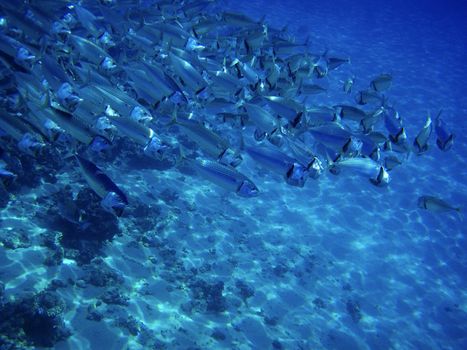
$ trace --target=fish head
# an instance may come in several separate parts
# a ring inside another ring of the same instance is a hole
[[[98,153],[102,153],[106,151],[110,148],[111,143],[110,140],[109,140],[102,136],[101,135],[97,135],[92,141],[89,146],[89,149],[94,152]]]
[[[54,141],[54,142],[58,140],[61,134],[65,131],[58,125],[53,121],[50,119],[46,119],[43,124],[44,129],[47,136],[49,140]]]
[[[51,33],[59,40],[63,42],[65,42],[68,38],[71,33],[69,26],[64,22],[62,21],[56,21],[52,23],[51,29]]]
[[[426,200],[427,202],[427,197],[425,196],[420,196],[417,201],[417,206],[422,209],[427,209]]]
[[[159,160],[161,160],[169,149],[171,148],[159,138],[157,136],[153,136],[145,147],[144,149],[144,153],[149,156]]]
[[[13,173],[6,169],[4,168],[6,167],[5,163],[1,162],[0,163],[0,184],[2,184],[6,186],[7,187],[16,179],[17,175]]]
[[[116,193],[114,192],[108,192],[106,196],[101,200],[101,205],[106,211],[114,214],[118,217],[122,216],[123,211],[127,204],[126,200]]]
[[[244,179],[240,185],[237,190],[237,194],[242,197],[246,197],[248,198],[257,196],[259,194],[259,190],[255,184],[251,181],[247,179]]]
[[[38,155],[40,152],[45,146],[45,145],[41,139],[36,135],[31,134],[29,133],[25,133],[22,138],[18,143],[18,147],[19,149],[27,154],[34,156]]]
[[[24,101],[22,97],[19,93],[8,93],[2,102],[6,105],[6,108],[10,111],[17,111],[24,105]]]
[[[290,168],[285,177],[286,178],[286,182],[290,185],[298,187],[303,187],[305,183],[308,176],[308,171],[306,167],[301,164],[294,162],[292,166]]]
[[[130,118],[140,123],[145,124],[151,122],[153,118],[149,111],[144,108],[140,106],[135,106],[132,110],[130,114]]]
[[[278,132],[274,131],[273,133],[268,136],[268,141],[275,146],[279,148],[283,146],[284,142],[284,137],[282,132]]]
[[[98,38],[98,40],[99,44],[103,47],[107,49],[107,48],[114,47],[116,44],[113,40],[110,34],[106,31]]]
[[[36,60],[36,56],[31,53],[30,51],[23,47],[19,47],[16,53],[15,60],[16,63],[27,69],[32,70],[34,64]]]
[[[74,91],[72,87],[69,83],[65,83],[60,86],[60,87],[57,92],[57,98],[61,105],[67,109],[67,110],[72,111],[76,110],[77,107],[79,103],[83,101]]]
[[[72,13],[68,12],[69,13],[64,14],[61,19],[63,23],[64,23],[70,28],[72,28],[76,26],[78,22],[78,21],[74,15]]]
[[[229,148],[226,148],[225,150],[220,156],[218,160],[221,164],[227,165],[229,166],[236,167],[241,163],[243,159],[240,154]]]
[[[345,156],[350,157],[355,157],[359,156],[362,150],[363,145],[363,141],[358,138],[352,137],[350,137],[348,141],[343,147],[343,152]]]
[[[380,170],[376,178],[374,179],[370,179],[370,182],[374,185],[380,187],[384,187],[388,185],[390,181],[390,177],[389,174],[386,169],[382,166],[381,165]]]
[[[103,72],[107,73],[111,73],[115,71],[117,67],[116,63],[115,62],[112,58],[108,57],[105,57],[101,62],[99,65],[99,67]]]
[[[266,136],[266,132],[263,131],[257,128],[256,128],[254,132],[254,137],[255,141],[259,142],[263,140],[264,140],[265,136]]]
[[[314,157],[312,161],[309,164],[307,170],[309,172],[309,176],[314,179],[316,179],[321,175],[324,170],[324,168],[320,159],[316,157]]]
[[[5,31],[8,27],[8,22],[6,18],[7,17],[1,16],[0,17],[0,32]]]
[[[104,135],[111,140],[112,140],[117,132],[117,128],[111,123],[110,119],[106,116],[102,116],[98,118],[96,122],[95,127],[99,134]]]

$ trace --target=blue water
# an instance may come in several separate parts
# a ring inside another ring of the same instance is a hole
[[[259,19],[265,15],[266,23],[279,28],[285,26],[302,41],[309,35],[313,52],[328,51],[352,61],[330,74],[328,93],[312,97],[311,102],[318,104],[352,103],[352,97],[341,92],[343,79],[356,76],[354,91],[366,88],[370,80],[381,73],[391,73],[395,81],[387,95],[403,118],[410,141],[418,133],[429,112],[433,116],[442,108],[444,120],[457,136],[452,151],[442,152],[436,148],[432,137],[430,150],[422,156],[411,155],[409,160],[391,172],[392,180],[388,188],[377,188],[361,177],[325,175],[317,181],[309,180],[303,189],[287,186],[281,178],[257,168],[250,162],[243,165],[261,189],[259,198],[245,199],[224,191],[202,179],[181,174],[178,170],[126,172],[110,166],[106,169],[131,197],[150,201],[151,209],[135,221],[123,218],[119,222],[122,232],[107,245],[96,274],[105,274],[107,267],[121,277],[121,281],[102,285],[92,281],[91,268],[79,266],[70,258],[58,266],[44,266],[43,259],[48,253],[38,242],[45,231],[27,212],[36,209],[34,192],[24,190],[0,217],[2,234],[6,236],[18,227],[31,237],[28,247],[10,250],[0,245],[0,277],[8,297],[41,291],[54,279],[66,282],[57,292],[65,302],[63,317],[73,335],[55,345],[58,349],[184,349],[437,350],[467,350],[467,231],[464,215],[467,202],[467,63],[467,5],[459,1],[306,1],[228,1],[224,7]],[[462,212],[435,213],[417,208],[417,198],[422,195],[437,196],[463,208]],[[114,302],[102,303],[103,297],[110,289]],[[103,317],[99,322],[89,317],[94,309]],[[63,176],[59,181],[72,184],[76,178]],[[152,228],[145,231],[142,227],[145,219]]]

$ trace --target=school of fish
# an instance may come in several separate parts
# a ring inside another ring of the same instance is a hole
[[[409,154],[423,154],[432,146],[432,138],[440,150],[447,151],[452,148],[455,137],[440,113],[433,119],[429,116],[417,135],[411,141],[406,133],[403,118],[391,102],[389,92],[394,78],[383,72],[370,81],[366,89],[354,92],[354,75],[342,83],[342,90],[353,97],[353,103],[330,104],[315,103],[316,95],[327,95],[327,77],[342,65],[350,64],[350,59],[326,52],[316,53],[310,40],[297,41],[286,28],[270,27],[265,19],[255,20],[243,14],[223,11],[215,0],[164,0],[148,2],[133,0],[70,1],[66,0],[32,0],[17,2],[1,0],[0,6],[0,192],[5,196],[11,192],[25,158],[37,160],[37,168],[53,157],[63,160],[51,170],[71,169],[69,163],[77,164],[88,185],[99,197],[105,210],[120,216],[129,202],[127,196],[97,164],[113,163],[124,151],[126,158],[134,154],[178,167],[188,167],[197,175],[243,197],[254,197],[260,194],[261,186],[251,169],[247,174],[242,164],[247,156],[259,167],[279,175],[291,186],[303,187],[309,179],[316,180],[325,172],[356,175],[376,186],[385,186],[390,182],[392,169],[407,160]],[[451,207],[435,197],[423,196],[419,201],[420,208],[439,210]]]

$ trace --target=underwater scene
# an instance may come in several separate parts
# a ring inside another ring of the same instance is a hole
[[[460,1],[230,0],[36,0],[0,2],[0,350],[71,349],[137,350],[141,349],[404,350],[467,350],[467,231],[464,212],[467,201],[467,5]]]

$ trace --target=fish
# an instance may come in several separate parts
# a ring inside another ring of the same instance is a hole
[[[14,173],[8,170],[7,169],[7,164],[2,160],[0,160],[0,183],[1,183],[6,186],[12,182],[17,178],[17,175]]]
[[[287,119],[293,127],[297,126],[301,120],[303,115],[304,109],[301,105],[292,99],[288,99],[280,96],[263,96],[263,97],[274,112],[281,117]]]
[[[436,213],[450,212],[453,211],[457,212],[461,212],[461,207],[456,207],[450,204],[444,200],[439,198],[435,196],[425,195],[421,195],[418,199],[417,203],[419,208],[427,210]]]
[[[435,130],[437,138],[436,139],[436,143],[438,147],[441,151],[447,151],[451,149],[454,143],[455,135],[449,131],[447,125],[444,121],[440,116],[442,111],[440,111],[437,116],[435,120]]]
[[[249,156],[260,165],[276,173],[284,178],[287,184],[298,187],[304,187],[308,175],[307,167],[294,158],[287,155],[279,150],[265,147],[263,146],[250,146],[245,149]]]
[[[172,167],[184,162],[200,176],[242,197],[254,197],[260,194],[255,184],[258,173],[244,164],[243,157],[281,177],[286,184],[303,188],[308,178],[317,179],[328,169],[332,172],[346,171],[362,175],[380,188],[390,182],[389,171],[407,161],[412,153],[423,154],[429,149],[433,130],[439,148],[445,151],[452,148],[454,136],[440,116],[427,121],[410,146],[406,131],[412,129],[389,101],[393,75],[385,73],[375,76],[363,90],[353,91],[357,77],[346,72],[338,72],[346,80],[339,83],[340,94],[333,96],[334,73],[351,60],[343,55],[313,52],[310,38],[300,41],[286,27],[276,28],[262,18],[257,20],[242,13],[223,11],[215,0],[170,1],[160,0],[152,4],[131,0],[71,1],[29,0],[18,3],[2,1],[0,21],[0,135],[3,152],[18,158],[17,151],[30,162],[42,164],[47,155],[62,157],[72,153],[90,187],[100,196],[103,207],[119,216],[128,204],[127,196],[87,157],[100,157],[101,161],[118,158],[113,164],[121,164],[130,157],[146,156]],[[2,181],[19,173],[15,167],[2,170]],[[190,147],[195,159],[188,160],[176,150]]]
[[[348,77],[343,83],[343,91],[348,94],[351,94],[353,86],[355,81],[355,77]]]
[[[378,91],[374,90],[361,90],[355,95],[355,99],[356,103],[360,105],[371,104],[383,104],[384,102],[384,97],[380,95]]]
[[[36,157],[45,148],[46,144],[43,137],[38,130],[25,120],[17,116],[10,115],[9,113],[0,109],[0,129],[13,138],[17,143],[18,149],[25,153]]]
[[[248,178],[234,168],[214,161],[204,160],[194,160],[189,162],[189,165],[194,168],[198,175],[229,191],[234,192],[241,197],[249,198],[258,196],[259,190],[257,186]]]
[[[389,174],[385,168],[381,165],[370,158],[364,157],[357,157],[355,158],[351,158],[340,160],[334,163],[331,168],[331,173],[337,173],[341,170],[345,170],[368,177],[369,181],[374,185],[380,187],[386,186],[390,182],[390,178]]]
[[[272,135],[280,126],[279,120],[274,116],[265,108],[256,104],[250,103],[244,103],[243,106],[246,110],[250,121],[256,126],[260,133],[263,132],[268,135]]]
[[[195,69],[191,63],[173,53],[169,53],[168,57],[173,68],[176,74],[181,80],[183,82],[182,85],[186,88],[192,93],[196,95],[198,94],[206,88],[207,84],[202,75]]]
[[[179,117],[173,118],[172,123],[180,127],[187,136],[193,141],[208,155],[212,157],[221,163],[235,167],[241,163],[242,157],[235,151],[231,149],[229,143],[215,132],[207,128],[201,123],[191,119]]]
[[[126,194],[99,168],[92,162],[78,155],[73,155],[74,159],[76,160],[83,175],[90,188],[101,198],[101,206],[107,211],[114,214],[119,218],[123,213],[124,208],[129,204]]]
[[[370,83],[370,88],[374,91],[379,92],[383,92],[387,90],[391,87],[393,78],[390,74],[382,74],[374,78]]]
[[[417,154],[421,154],[427,151],[429,147],[428,142],[432,133],[433,128],[432,125],[432,121],[430,117],[429,115],[423,127],[418,134],[415,139],[413,144],[414,146],[415,151]]]
[[[349,105],[344,105],[340,104],[342,105],[335,105],[334,107],[336,111],[336,115],[337,115],[342,119],[346,120],[344,119],[360,122],[364,119],[367,118],[367,113],[364,111],[356,107]]]

